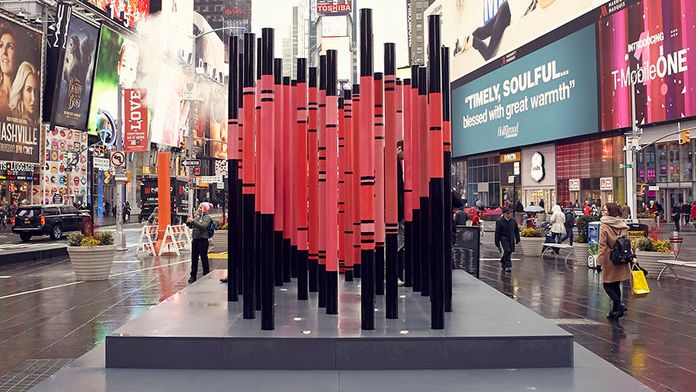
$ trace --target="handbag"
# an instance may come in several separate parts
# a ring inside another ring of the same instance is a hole
[[[639,296],[644,296],[651,292],[647,282],[645,275],[640,267],[635,264],[633,264],[631,272],[632,276],[632,290],[634,295]]]

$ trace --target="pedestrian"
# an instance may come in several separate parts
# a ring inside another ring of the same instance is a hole
[[[104,216],[107,217],[108,217],[111,211],[111,205],[109,201],[108,200],[104,202]]]
[[[126,201],[123,206],[123,212],[122,210],[123,215],[123,219],[124,223],[130,222],[131,208],[129,201]]]
[[[569,208],[573,206],[571,204],[565,211],[565,229],[566,233],[564,237],[560,239],[559,243],[563,243],[567,239],[569,239],[569,245],[572,246],[574,238],[573,237],[573,232],[575,216],[573,211]]]
[[[475,206],[480,210],[482,210],[484,208],[484,204],[483,203],[481,200],[477,198],[475,202]]]
[[[515,208],[515,213],[524,213],[524,209],[523,205],[519,199],[516,203]]]
[[[573,207],[576,208],[580,208],[579,201],[580,200],[576,199],[574,204]]]
[[[676,231],[679,232],[681,227],[680,221],[681,219],[681,208],[679,205],[675,205],[672,209],[672,213],[671,216],[673,220],[673,222],[675,226]]]
[[[153,211],[152,212],[149,216],[147,220],[148,221],[148,225],[157,225],[158,223],[158,207],[154,207]]]
[[[515,245],[520,242],[520,236],[519,229],[516,223],[512,218],[512,214],[510,210],[507,209],[503,211],[503,216],[496,221],[495,234],[495,245],[502,254],[500,261],[502,267],[505,272],[511,272],[512,263],[511,256],[515,249]]]
[[[621,211],[622,220],[623,219],[630,219],[631,217],[631,210],[627,203],[625,201]]]
[[[583,216],[588,217],[590,217],[592,212],[592,209],[588,202],[587,201],[584,203],[583,210]]]
[[[550,219],[552,236],[555,243],[560,243],[562,237],[566,234],[565,225],[565,215],[562,211],[561,207],[558,204],[553,206],[552,210],[552,214]]]
[[[685,224],[687,225],[690,223],[691,207],[691,203],[687,201],[681,208],[681,213]]]
[[[691,207],[691,220],[695,227],[696,227],[696,201],[694,201]]]
[[[601,210],[602,215],[600,229],[597,261],[602,269],[602,281],[604,289],[612,301],[612,309],[606,317],[610,319],[618,319],[623,316],[627,308],[622,302],[621,283],[631,279],[631,270],[630,263],[626,264],[614,264],[610,257],[611,249],[615,246],[618,239],[624,236],[628,237],[628,227],[621,218],[621,210],[618,204],[612,203],[607,203]]]
[[[2,206],[0,206],[0,227],[5,228],[7,227],[7,214],[5,208]]]
[[[543,198],[541,199],[540,199],[539,203],[539,207],[543,209],[544,207],[545,209],[545,202]]]
[[[203,275],[209,274],[209,264],[208,253],[210,233],[210,227],[213,223],[212,219],[208,214],[210,207],[210,203],[202,202],[199,206],[195,217],[189,217],[186,222],[186,225],[192,228],[191,264],[190,276],[188,283],[196,282],[198,269],[198,260],[200,257],[203,268]]]
[[[480,221],[479,210],[477,209],[475,209],[472,218],[472,226],[476,227],[480,227],[481,223]]]

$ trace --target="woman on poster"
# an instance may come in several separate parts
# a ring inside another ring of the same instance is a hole
[[[5,117],[9,112],[9,99],[16,70],[17,58],[16,54],[17,42],[14,32],[7,28],[0,30],[0,117]]]
[[[26,122],[26,125],[34,126],[38,124],[38,97],[40,78],[35,66],[30,63],[25,61],[19,66],[16,77],[12,85],[9,100],[9,108],[13,116]]]

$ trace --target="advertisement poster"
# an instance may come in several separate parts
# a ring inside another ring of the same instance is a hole
[[[560,139],[591,133],[598,131],[597,88],[595,25],[590,25],[532,53],[517,59],[477,79],[453,89],[452,100],[453,156],[457,157]]]
[[[88,128],[90,134],[96,135],[100,133],[103,139],[108,139],[111,143],[116,134],[113,129],[112,120],[116,123],[119,116],[119,85],[123,88],[132,88],[137,86],[140,57],[139,49],[135,42],[102,25],[100,36],[100,43],[94,77],[89,115]]]
[[[42,48],[44,43],[41,32],[9,19],[0,14],[0,161],[8,161],[32,163],[40,163],[42,137],[40,124],[42,103]]]
[[[129,152],[145,152],[149,150],[148,135],[148,109],[144,102],[145,94],[144,90],[138,89],[123,89],[124,109],[124,151]]]
[[[636,118],[638,125],[655,123],[696,116],[696,29],[693,24],[696,19],[696,3],[692,0],[654,0],[637,2],[608,15],[598,22],[598,31],[600,47],[599,63],[601,92],[601,130],[608,130],[630,127],[632,115],[631,108],[632,87],[635,87]],[[607,10],[612,12],[610,3]]]
[[[53,107],[54,115],[53,123],[58,126],[74,129],[86,130],[94,69],[94,64],[99,34],[99,29],[72,15],[69,20],[65,44],[58,70],[58,81],[56,85],[55,103]]]
[[[141,21],[149,14],[150,6],[150,0],[86,0],[99,9],[111,18],[121,22],[126,27],[132,29],[136,29]]]
[[[224,60],[225,49],[222,40],[215,34],[207,34],[197,41],[197,55],[199,67],[203,67],[205,73],[211,78],[198,83],[198,90],[202,100],[196,103],[194,114],[194,125],[195,133],[194,149],[201,152],[205,156],[227,160],[227,147],[226,143],[227,131],[227,89],[213,80],[225,80],[220,77],[222,72],[223,78],[227,73],[227,67]],[[201,32],[210,31],[212,27],[202,18],[195,15],[194,20],[195,27]]]
[[[46,132],[45,149],[45,164],[42,171],[43,181],[43,195],[42,199],[44,204],[50,204],[58,200],[62,203],[69,204],[79,201],[86,203],[87,197],[87,167],[88,135],[84,132],[76,130],[57,128]]]
[[[451,48],[451,80],[455,80],[494,60],[506,55],[523,45],[559,27],[591,10],[607,0],[550,0],[541,2],[536,0],[437,0],[426,10],[425,15],[435,14],[442,15],[442,44]],[[428,30],[425,26],[426,35]]]

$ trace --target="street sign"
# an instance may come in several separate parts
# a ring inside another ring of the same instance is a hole
[[[508,184],[514,184],[515,182],[515,177],[514,175],[512,176],[508,176]]]
[[[200,176],[198,181],[202,184],[223,184],[223,181],[221,176]]]
[[[99,170],[106,171],[110,169],[110,163],[109,159],[105,158],[95,157],[93,159],[93,166],[94,168]]]
[[[200,167],[201,163],[201,161],[199,160],[187,159],[189,160],[184,160],[182,163],[183,166],[188,167]]]
[[[125,154],[120,151],[116,151],[111,154],[110,162],[112,166],[117,167],[121,167],[125,165],[126,161]]]
[[[622,164],[624,163],[620,164],[620,168],[623,169],[631,169],[633,168],[633,164],[632,163]]]

